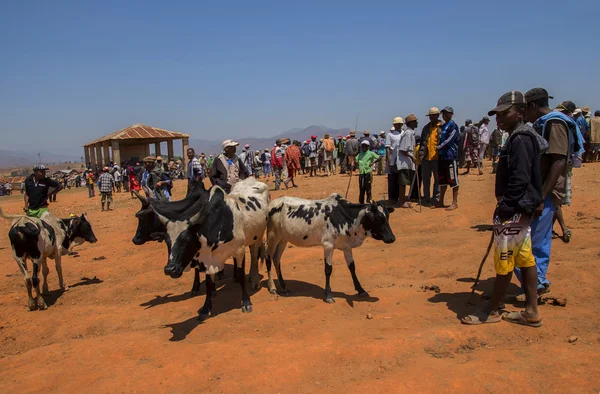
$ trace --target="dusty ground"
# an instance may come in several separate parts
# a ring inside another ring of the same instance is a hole
[[[167,247],[153,242],[140,247],[132,245],[139,202],[124,194],[116,195],[116,211],[100,213],[99,198],[88,199],[84,189],[62,192],[50,210],[59,216],[87,211],[100,242],[80,247],[80,258],[66,257],[63,264],[69,291],[61,295],[51,262],[49,310],[28,313],[25,287],[7,241],[8,222],[0,221],[0,386],[3,393],[48,392],[362,392],[435,392],[600,392],[600,265],[598,190],[600,186],[600,165],[587,165],[574,174],[574,205],[565,210],[567,222],[572,226],[574,237],[570,244],[554,241],[550,273],[553,294],[568,297],[567,307],[540,306],[545,325],[537,329],[502,323],[475,327],[461,325],[456,317],[475,309],[465,305],[475,273],[491,234],[486,228],[494,206],[493,179],[488,168],[484,176],[470,175],[461,178],[459,210],[449,213],[441,210],[395,211],[390,220],[398,241],[390,246],[371,239],[355,252],[357,274],[372,299],[357,300],[342,254],[335,252],[332,285],[338,303],[331,305],[322,302],[324,279],[321,249],[289,248],[283,256],[283,270],[293,295],[287,298],[270,295],[265,287],[252,295],[254,313],[241,314],[239,285],[232,283],[230,264],[214,304],[216,316],[201,324],[195,316],[205,297],[190,298],[191,273],[176,281],[163,275]],[[272,198],[285,194],[318,198],[345,191],[348,176],[300,180],[300,189],[272,193]],[[5,212],[18,213],[22,205],[19,195],[0,199]],[[484,269],[482,289],[491,289],[493,273],[491,258]],[[375,197],[380,198],[386,183],[385,177],[375,177]],[[438,285],[442,293],[418,290],[424,284]],[[349,193],[355,201],[358,190],[356,177]],[[174,188],[180,198],[185,186],[181,182]],[[566,340],[573,335],[579,339],[572,344]],[[507,305],[511,311],[523,305]]]

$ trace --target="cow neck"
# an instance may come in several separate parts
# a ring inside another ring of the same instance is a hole
[[[62,245],[65,250],[68,250],[72,241],[75,240],[70,238],[73,236],[71,229],[72,218],[68,221],[68,225],[65,224],[63,220],[59,220],[61,225],[61,230],[63,234],[63,240]]]
[[[351,231],[351,235],[353,235],[352,232],[357,233],[361,230],[362,225],[362,221],[367,212],[369,208],[369,205],[361,204],[356,204],[350,203],[344,200],[339,200],[339,203],[345,215],[349,218],[353,218],[352,227],[348,230]]]

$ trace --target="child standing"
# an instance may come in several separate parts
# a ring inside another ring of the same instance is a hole
[[[365,204],[365,192],[368,202],[372,200],[372,165],[381,160],[380,156],[376,153],[370,150],[370,141],[367,139],[361,142],[361,151],[356,158],[359,169],[359,185],[360,189],[359,196],[359,204]]]

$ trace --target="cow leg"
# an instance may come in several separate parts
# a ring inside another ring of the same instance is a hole
[[[233,279],[234,283],[238,281],[238,269],[237,260],[235,257],[233,260],[234,265],[233,266]]]
[[[190,293],[190,297],[192,297],[196,296],[200,294],[200,284],[201,286],[200,277],[200,272],[199,268],[195,268],[194,271],[194,280],[192,288]],[[207,292],[208,294],[208,289]]]
[[[285,242],[277,245],[274,258],[273,260],[275,267],[278,279],[279,284],[281,291],[280,290],[281,295],[289,295],[290,293],[289,289],[287,289],[287,286],[283,278],[281,269],[280,265],[281,261],[281,257],[286,248],[287,242]]]
[[[216,278],[217,279],[219,280],[223,280],[224,278],[224,270],[222,270],[217,273]],[[215,284],[216,282],[216,281],[215,279]]]
[[[344,256],[349,270],[351,274],[355,289],[360,297],[369,297],[369,295],[362,287],[356,275],[354,261],[352,253],[352,249],[345,249],[344,252]]]
[[[42,291],[43,294],[47,294],[49,292],[48,285],[47,276],[48,278],[49,270],[48,265],[46,260],[42,260],[41,262],[42,266],[42,274],[43,278]]]
[[[64,284],[62,268],[62,264],[61,257],[58,251],[55,254],[55,266],[57,273],[58,278],[59,280],[59,284],[60,288],[64,291],[68,291],[69,287]],[[46,282],[45,277],[44,280]],[[47,286],[46,284],[46,288],[47,290]]]
[[[206,289],[207,287],[205,302],[202,308],[198,312],[200,320],[205,320],[211,316],[212,304],[212,298],[214,283],[212,276],[207,274],[206,277]]]
[[[248,313],[252,312],[252,304],[246,288],[245,273],[245,252],[241,258],[242,263],[241,264],[241,269],[238,270],[238,281],[241,287],[242,295],[242,312],[248,312]]]
[[[250,246],[251,265],[250,272],[250,279],[253,289],[258,290],[261,288],[258,265],[258,257],[262,243],[256,243]]]
[[[271,261],[272,256],[275,256],[276,251],[276,247],[275,240],[271,236],[272,242],[268,243],[265,258],[268,277],[268,286],[270,294],[276,294],[277,290],[273,280],[271,271],[272,265],[272,259]]]
[[[47,306],[41,294],[39,285],[40,283],[39,277],[38,277],[40,265],[47,264],[44,262],[37,262],[39,263],[34,262],[33,267],[32,283],[35,291],[35,297],[38,309],[43,310],[47,308]]]
[[[15,253],[14,257],[23,275],[28,294],[28,310],[32,311],[37,309],[37,306],[33,298],[32,294],[32,290],[33,284],[29,273],[27,269],[26,259],[22,259],[16,256]]]
[[[333,249],[333,245],[329,244],[324,244],[324,267],[326,279],[325,291],[325,295],[324,300],[325,302],[330,304],[335,302],[331,292],[330,282],[330,278],[332,273],[332,263]]]

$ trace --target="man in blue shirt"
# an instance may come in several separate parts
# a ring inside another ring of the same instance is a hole
[[[445,123],[441,128],[439,142],[437,147],[439,154],[438,169],[440,189],[440,198],[435,207],[438,208],[444,207],[444,198],[448,185],[453,189],[453,203],[445,209],[449,211],[458,209],[458,193],[459,187],[457,161],[458,153],[458,146],[460,138],[460,132],[458,126],[452,119],[454,112],[452,107],[447,106],[441,112]]]

